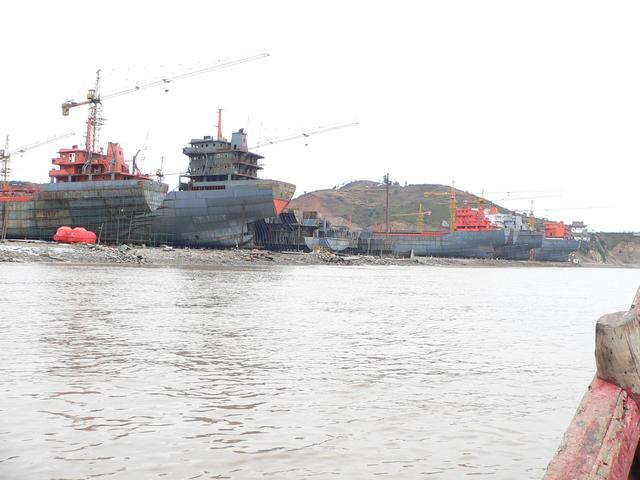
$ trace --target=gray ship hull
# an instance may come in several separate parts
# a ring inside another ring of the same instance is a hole
[[[32,200],[0,202],[0,227],[6,222],[6,238],[51,240],[58,227],[65,225],[73,227],[80,226],[95,232],[105,242],[122,242],[135,241],[135,232],[132,221],[136,217],[150,213],[161,205],[167,191],[167,185],[159,182],[138,180],[116,180],[112,181],[66,182],[45,184],[41,190],[34,193]]]
[[[353,248],[355,243],[357,243],[354,239],[337,237],[304,237],[304,242],[309,250],[313,250],[317,247],[327,249],[331,251],[338,252],[343,251],[349,248]]]
[[[532,250],[541,247],[543,235],[539,232],[520,230],[514,230],[510,229],[505,231],[506,239],[505,245],[496,249],[496,258],[515,260],[529,260],[532,254]]]
[[[580,244],[578,240],[558,238],[543,238],[541,248],[534,249],[532,253],[532,260],[545,261],[564,262],[568,261],[571,254],[578,250]]]
[[[233,180],[214,182],[197,182],[198,190],[171,191],[167,194],[161,207],[151,214],[139,219],[139,230],[145,230],[156,243],[165,242],[180,246],[199,247],[217,247],[221,248],[236,247],[248,242],[252,239],[252,235],[248,232],[247,223],[277,216],[291,198],[295,190],[295,185],[273,180]]]
[[[364,252],[374,254],[382,252],[397,255],[409,255],[412,251],[415,256],[449,257],[466,258],[495,258],[497,249],[505,245],[505,235],[502,229],[471,232],[453,232],[442,234],[420,234],[374,233],[370,237],[360,236],[359,249]]]

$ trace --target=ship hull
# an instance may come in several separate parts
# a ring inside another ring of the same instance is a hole
[[[539,232],[520,230],[514,230],[510,229],[505,231],[505,242],[504,246],[497,248],[496,253],[497,258],[513,260],[530,260],[533,249],[541,247],[543,235]]]
[[[159,209],[140,220],[147,224],[140,228],[147,230],[149,236],[157,242],[162,241],[180,246],[225,248],[237,247],[249,242],[252,238],[247,226],[248,223],[277,216],[288,203],[295,190],[295,185],[273,180],[243,180],[241,181],[197,182],[198,190],[173,191],[168,193]]]
[[[139,180],[115,180],[113,181],[65,182],[47,184],[33,194],[30,200],[0,202],[0,223],[6,230],[6,238],[51,240],[58,227],[65,225],[73,227],[80,226],[97,233],[103,242],[119,242],[134,241],[133,219],[151,212],[161,205],[167,191],[167,185],[159,182]]]
[[[372,254],[381,253],[391,253],[395,255],[408,255],[442,257],[473,258],[495,258],[497,250],[505,245],[505,235],[502,229],[468,232],[453,232],[441,234],[393,234],[375,233],[370,236],[360,236],[359,249],[364,252]]]
[[[543,261],[565,262],[569,260],[571,254],[577,251],[579,247],[579,241],[574,239],[552,238],[543,238],[541,248],[535,248],[532,253],[532,260]]]
[[[304,237],[304,242],[309,250],[313,250],[317,248],[322,248],[336,252],[340,252],[354,247],[354,240],[350,238],[332,237]]]

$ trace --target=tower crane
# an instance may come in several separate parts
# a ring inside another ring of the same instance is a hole
[[[87,121],[86,142],[87,159],[84,168],[89,168],[91,164],[91,157],[96,148],[98,134],[102,119],[100,117],[102,101],[127,94],[137,92],[141,90],[171,83],[176,81],[217,70],[230,67],[264,58],[270,55],[266,53],[262,53],[257,55],[246,57],[212,65],[182,73],[169,77],[162,78],[143,84],[137,84],[134,86],[123,90],[103,95],[100,92],[100,69],[96,73],[96,80],[94,88],[89,90],[84,101],[77,101],[71,100],[67,101],[62,104],[62,112],[63,116],[68,116],[71,108],[84,105],[89,105],[89,113]]]
[[[449,227],[451,231],[455,231],[455,227],[457,212],[456,213],[457,207],[456,193],[455,189],[452,184],[450,192],[424,192],[424,197],[427,198],[431,196],[449,196],[449,207],[450,223]]]
[[[396,217],[407,216],[416,216],[416,226],[418,232],[424,232],[425,216],[431,215],[432,213],[431,211],[427,211],[423,210],[423,206],[420,202],[418,212],[407,213],[403,214],[398,214],[392,215]]]
[[[6,136],[5,144],[5,148],[0,150],[0,173],[2,177],[2,189],[3,191],[8,189],[8,179],[10,171],[10,160],[12,155],[24,153],[38,147],[75,135],[75,134],[71,132],[65,134],[42,140],[22,147],[11,152],[9,152],[9,135]]]
[[[359,121],[350,123],[326,127],[321,127],[307,132],[294,135],[273,140],[270,140],[259,143],[250,147],[251,150],[301,138],[306,138],[315,135],[325,133],[336,130],[355,126],[359,125]],[[217,139],[222,141],[222,135],[220,126],[221,124],[221,108],[218,111],[218,132]],[[170,176],[183,175],[185,172],[178,172],[174,173],[165,173],[164,176]]]
[[[340,129],[359,125],[359,122],[351,122],[353,123],[342,124],[333,126],[323,127],[318,128],[305,133],[305,132],[287,137],[280,138],[275,140],[268,140],[250,147],[252,149],[263,147],[297,139],[310,137],[310,136],[328,132]]]

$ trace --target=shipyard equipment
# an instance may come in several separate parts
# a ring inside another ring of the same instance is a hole
[[[2,177],[2,190],[6,191],[8,187],[8,179],[10,172],[10,160],[12,155],[24,153],[33,149],[74,135],[75,134],[71,132],[65,134],[39,141],[28,145],[9,153],[9,135],[6,136],[5,147],[4,149],[0,149],[0,173]]]
[[[425,216],[429,216],[433,212],[423,210],[423,206],[420,202],[418,212],[414,212],[402,214],[398,214],[392,215],[396,217],[409,216],[416,216],[416,228],[418,232],[423,232],[425,223]]]
[[[100,116],[102,101],[127,94],[137,92],[141,90],[168,84],[176,81],[217,70],[260,59],[270,56],[266,53],[251,56],[217,64],[210,66],[192,70],[169,77],[159,79],[143,84],[137,84],[134,86],[123,90],[103,95],[100,92],[100,69],[96,73],[96,81],[93,89],[89,89],[85,100],[78,102],[73,100],[67,101],[62,104],[62,112],[63,116],[68,116],[71,108],[84,105],[89,105],[89,114],[87,122],[86,143],[85,147],[87,154],[84,168],[85,172],[91,169],[92,156],[92,152],[95,152],[98,139],[99,130],[103,120]]]
[[[287,137],[277,139],[273,140],[267,140],[251,147],[253,149],[276,144],[293,140],[301,138],[306,138],[311,136],[336,130],[359,125],[359,122],[354,122],[352,123],[342,124],[333,126],[325,127],[320,127],[316,129],[305,132]]]
[[[450,192],[424,192],[424,197],[427,198],[433,196],[449,196],[449,212],[450,218],[449,227],[451,231],[455,231],[456,218],[457,204],[455,188],[452,186]]]

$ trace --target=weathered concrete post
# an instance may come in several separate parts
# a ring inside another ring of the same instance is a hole
[[[605,315],[599,319],[596,325],[596,345],[595,352],[597,372],[574,417],[563,438],[558,452],[549,465],[544,478],[548,480],[570,479],[574,480],[591,479],[628,480],[640,436],[640,345],[640,287],[629,311]]]

